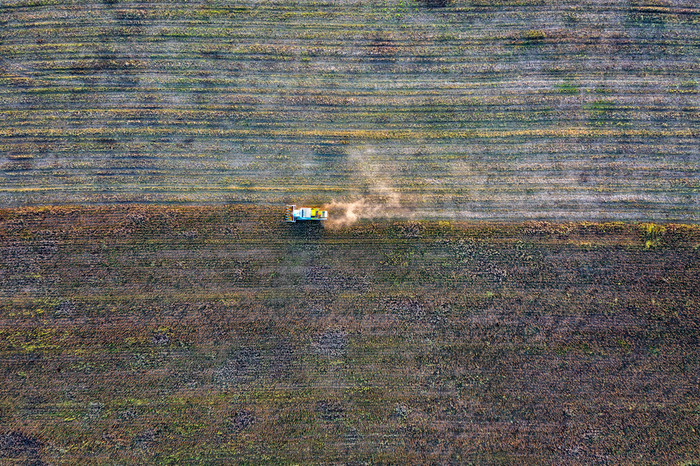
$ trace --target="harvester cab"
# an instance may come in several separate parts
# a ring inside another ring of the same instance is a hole
[[[301,207],[297,208],[296,205],[287,205],[285,211],[285,218],[287,222],[294,223],[298,221],[305,221],[310,220],[319,221],[326,220],[328,215],[327,211],[311,207]]]

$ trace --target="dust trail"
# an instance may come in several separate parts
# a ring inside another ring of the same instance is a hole
[[[353,169],[356,186],[363,187],[367,192],[363,195],[359,195],[359,199],[352,201],[340,201],[334,200],[323,207],[329,214],[326,226],[332,228],[338,228],[351,225],[361,219],[389,218],[396,217],[406,218],[414,216],[414,212],[407,207],[408,200],[391,186],[391,180],[396,170],[384,154],[378,152],[372,147],[363,147],[349,151],[347,163]]]
[[[331,228],[338,228],[351,225],[361,219],[370,219],[384,217],[394,217],[399,216],[404,217],[409,214],[408,210],[402,207],[400,194],[385,185],[381,185],[374,188],[373,193],[369,195],[352,202],[341,202],[333,200],[331,203],[325,205],[324,209],[329,211],[329,218],[326,222],[326,225]]]

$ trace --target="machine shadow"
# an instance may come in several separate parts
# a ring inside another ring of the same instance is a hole
[[[289,232],[294,238],[303,239],[319,239],[323,236],[324,228],[323,222],[315,221],[298,221],[294,223],[286,223]]]

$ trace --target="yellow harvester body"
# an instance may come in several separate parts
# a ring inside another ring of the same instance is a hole
[[[287,205],[285,211],[285,218],[287,222],[293,223],[297,221],[305,221],[309,220],[318,221],[326,220],[328,215],[327,211],[312,207],[300,207],[298,208],[294,205]]]

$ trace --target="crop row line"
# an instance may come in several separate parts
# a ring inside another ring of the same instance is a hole
[[[258,135],[262,132],[271,137],[344,137],[374,140],[389,139],[414,139],[418,138],[431,139],[463,139],[524,137],[608,137],[613,136],[659,138],[664,137],[699,137],[696,129],[645,130],[625,129],[614,130],[608,129],[594,129],[586,127],[566,127],[568,128],[477,131],[471,130],[434,132],[425,130],[421,131],[391,130],[292,130],[271,128],[253,129],[216,129],[194,128],[188,130],[186,134],[195,134],[211,136],[235,136]],[[28,137],[33,136],[56,137],[78,137],[92,135],[123,135],[134,134],[151,135],[172,133],[170,128],[101,128],[62,129],[54,128],[31,129],[23,128],[0,128],[0,137]]]

